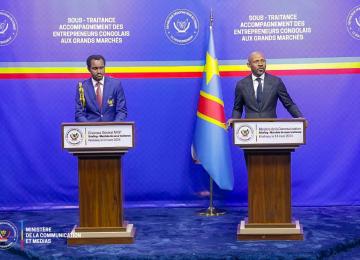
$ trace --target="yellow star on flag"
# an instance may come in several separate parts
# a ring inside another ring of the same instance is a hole
[[[206,61],[205,70],[204,70],[206,74],[206,84],[208,84],[214,75],[218,75],[219,77],[218,60],[214,58],[207,52],[206,57]]]

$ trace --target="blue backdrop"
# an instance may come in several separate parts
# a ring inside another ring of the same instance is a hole
[[[230,118],[236,82],[248,73],[240,65],[245,65],[248,54],[255,49],[266,53],[271,70],[282,77],[291,95],[309,122],[306,145],[296,150],[292,158],[292,196],[294,205],[360,205],[359,173],[360,137],[359,130],[360,92],[358,88],[360,80],[360,41],[352,32],[360,32],[360,28],[354,21],[360,21],[360,13],[353,9],[360,3],[353,1],[327,0],[295,2],[274,0],[259,0],[255,6],[253,1],[218,1],[198,0],[194,1],[132,0],[82,1],[39,0],[26,3],[19,0],[5,0],[0,2],[0,29],[10,26],[0,37],[0,132],[1,158],[0,179],[1,187],[0,208],[57,207],[77,205],[77,159],[61,149],[61,123],[74,121],[74,107],[75,87],[79,78],[84,78],[85,58],[92,53],[101,53],[108,59],[107,68],[114,68],[113,75],[121,77],[128,104],[129,115],[128,120],[136,122],[136,146],[124,158],[124,186],[126,203],[140,205],[191,205],[205,199],[203,191],[208,190],[208,176],[199,165],[193,164],[190,152],[199,92],[202,80],[198,71],[183,77],[170,76],[163,71],[167,69],[179,72],[179,66],[189,66],[189,70],[194,70],[203,64],[207,45],[209,14],[212,7],[215,16],[214,31],[217,57],[223,69],[222,84],[226,117]],[[226,203],[247,204],[247,176],[241,149],[231,146],[235,182],[233,191],[215,190],[215,197]],[[195,36],[192,41],[179,45],[170,40],[166,34],[179,37],[175,29],[166,30],[165,23],[176,9],[186,10],[186,15],[175,18],[170,22],[192,22],[195,16],[199,23],[197,28],[189,27]],[[102,38],[83,36],[65,36],[75,32],[84,33],[101,31],[122,33],[126,36],[107,37],[109,41],[122,41],[113,43],[74,43],[82,38]],[[85,24],[88,18],[110,18],[115,18],[108,23],[95,19],[88,23],[99,26],[111,25],[122,29],[74,29],[71,24]],[[279,103],[278,117],[290,117]],[[266,22],[288,22],[287,26],[263,24]],[[159,73],[141,74],[156,67]],[[268,28],[289,30],[269,33]],[[249,29],[262,29],[261,33]],[[284,40],[281,36],[286,34],[289,38]],[[125,70],[131,74],[121,74]]]

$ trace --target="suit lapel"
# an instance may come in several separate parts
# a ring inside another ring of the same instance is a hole
[[[248,80],[247,89],[248,93],[250,96],[252,103],[253,103],[257,104],[255,94],[253,83],[251,75],[246,79]]]
[[[91,78],[90,79],[86,81],[86,86],[85,91],[87,92],[88,100],[86,100],[86,102],[91,103],[93,107],[96,107],[98,111],[99,109],[98,105],[96,101],[96,96],[93,84]]]
[[[103,93],[102,108],[104,108],[107,104],[108,99],[109,95],[111,92],[111,86],[108,78],[106,77],[105,76],[104,82]]]
[[[259,109],[257,108],[259,107],[255,96],[255,94],[254,87],[251,73],[250,76],[247,77],[247,81],[248,81],[246,85],[247,87],[247,91],[250,98],[249,97],[249,102],[252,104],[253,108]]]

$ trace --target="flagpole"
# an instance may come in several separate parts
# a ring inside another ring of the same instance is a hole
[[[203,216],[208,216],[206,217],[213,216],[218,216],[225,215],[226,213],[226,211],[221,209],[216,209],[213,205],[213,180],[210,176],[210,182],[209,207],[206,209],[205,209],[198,211],[198,215]]]
[[[212,210],[213,206],[213,180],[210,176],[210,201],[209,206]]]
[[[209,197],[209,207],[206,209],[205,209],[198,211],[198,215],[203,216],[217,216],[224,215],[226,212],[224,210],[216,209],[213,205],[213,179],[211,176],[211,174],[209,174],[210,178],[210,184],[209,182],[210,189],[209,187],[210,192]],[[214,19],[213,14],[212,8],[211,7],[210,18],[210,35],[212,35],[212,28]],[[208,72],[209,71],[205,72],[208,73]]]

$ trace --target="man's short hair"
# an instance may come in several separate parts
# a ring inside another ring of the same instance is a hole
[[[104,64],[104,67],[106,62],[105,59],[102,55],[90,55],[87,59],[86,64],[87,62],[87,68],[89,68],[90,70],[91,64],[91,60],[103,60]]]

